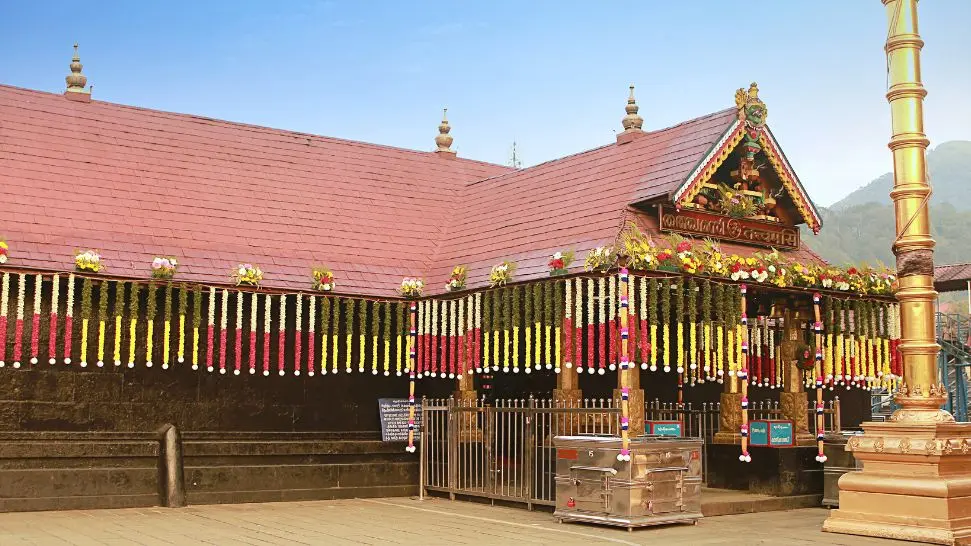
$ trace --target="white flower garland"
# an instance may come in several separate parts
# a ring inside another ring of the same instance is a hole
[[[236,311],[235,334],[238,338],[242,333],[243,315],[243,309],[245,294],[242,292],[236,292]],[[234,375],[239,375],[242,364],[241,362],[234,362]],[[242,341],[238,341],[239,344]],[[241,352],[239,356],[241,357]]]
[[[597,285],[598,303],[597,309],[598,313],[597,318],[597,325],[606,324],[607,294],[607,283],[606,278],[602,277],[598,279]],[[605,368],[601,368],[597,362],[597,373],[601,375],[605,374]],[[594,367],[592,364],[588,366],[588,373],[594,373]],[[607,359],[608,353],[606,348],[601,348],[600,352],[603,352]],[[599,352],[595,355],[595,360],[599,359]],[[599,330],[596,335],[599,337]]]
[[[58,308],[59,300],[59,281],[60,279],[59,274],[54,274],[53,280],[51,312],[54,316],[58,314],[59,306]],[[53,365],[57,362],[53,350],[49,356],[49,364]],[[52,336],[56,334],[56,332],[52,332],[48,335]]]
[[[482,318],[481,314],[482,306],[482,293],[480,292],[475,294],[474,302],[475,310],[475,318],[474,325],[476,329],[481,332],[482,324]],[[474,363],[476,373],[477,372],[482,372],[481,363],[478,359]],[[477,344],[472,344],[473,348],[477,348]]]
[[[263,335],[264,339],[269,338],[271,331],[271,321],[272,303],[270,294],[266,294],[264,297],[264,316]],[[268,376],[270,371],[266,368],[262,371],[264,376]],[[264,354],[264,362],[269,358]]]
[[[639,281],[639,288],[638,292],[639,296],[639,304],[638,308],[640,321],[646,321],[648,314],[647,298],[648,294],[648,281],[647,277],[641,277]],[[649,366],[648,362],[649,358],[649,354],[641,354],[641,370],[647,370]],[[655,347],[651,346],[648,352],[653,352]],[[642,335],[647,335],[647,332],[641,332]],[[640,324],[636,325],[639,329]]]
[[[595,315],[594,310],[594,279],[587,279],[587,297],[586,301],[587,305],[587,323],[588,331],[593,328]],[[592,374],[595,373],[594,364],[593,362],[586,362],[588,373]],[[578,373],[583,371],[581,366],[578,365]],[[586,353],[585,356],[590,353]]]
[[[582,309],[583,305],[582,292],[582,279],[576,278],[574,283],[575,289],[575,296],[573,300],[574,304],[574,331],[568,334],[574,336],[574,340],[573,353],[581,356],[573,363],[576,367],[578,373],[582,372],[583,362],[582,344],[576,343],[576,332],[581,330],[581,324],[578,324],[583,320]],[[568,284],[568,291],[571,289]]]
[[[220,336],[222,342],[222,332],[226,331],[228,323],[228,301],[229,297],[228,290],[224,289],[223,288],[221,296]],[[225,367],[220,365],[220,373],[225,375]],[[227,348],[221,347],[221,352],[225,353]],[[224,364],[223,360],[220,364]]]
[[[432,346],[432,353],[437,355],[439,341],[437,338],[439,334],[439,328],[441,311],[439,301],[437,300],[431,300],[431,334],[432,338],[431,342]],[[440,370],[432,370],[431,377],[437,377]],[[435,358],[436,368],[439,360]],[[441,372],[441,377],[445,377],[444,372]],[[442,326],[443,330],[445,329],[444,324]]]
[[[37,274],[35,277],[35,281],[33,293],[33,315],[39,317],[41,309],[42,290],[43,278],[41,274]],[[30,363],[35,366],[38,362],[37,354],[33,354],[34,350],[32,343]],[[39,333],[32,333],[32,336],[39,336]]]
[[[309,301],[309,314],[310,318],[308,322],[308,331],[309,333],[308,346],[315,347],[316,343],[315,336],[315,327],[317,320],[316,304],[317,298],[316,296],[310,296]],[[308,370],[308,376],[312,377],[315,373],[312,368]],[[308,366],[314,362],[308,357]],[[390,342],[387,339],[386,344]]]
[[[281,294],[280,299],[280,307],[279,332],[283,332],[285,337],[286,323],[286,294]],[[285,369],[281,368],[277,373],[281,376],[285,376]],[[278,358],[283,358],[285,355],[279,355]],[[279,359],[278,364],[279,366]]]
[[[297,335],[295,338],[295,342],[302,342],[301,337],[302,330],[303,300],[302,294],[295,294],[296,302],[295,316],[296,318],[296,329]],[[300,375],[299,362],[295,362],[294,373],[295,377]]]
[[[773,329],[769,328],[767,324],[766,332],[768,349],[769,364],[778,368],[775,362],[775,333]],[[773,389],[776,388],[780,378],[779,377],[778,373],[776,373],[776,384],[772,384],[768,385]]]
[[[26,274],[20,274],[18,281],[18,291],[17,310],[16,319],[18,322],[22,322],[24,317],[25,293],[26,288],[25,284]],[[21,364],[18,359],[13,362],[13,368],[19,368]],[[22,340],[17,340],[14,342],[19,342]]]
[[[6,318],[8,312],[9,286],[9,278],[10,274],[5,272],[2,277],[2,288],[0,288],[0,317]],[[7,343],[5,338],[6,332],[3,332],[4,339],[0,340],[0,343]],[[5,362],[0,358],[0,367],[5,367]]]
[[[451,359],[451,345],[454,337],[457,333],[457,315],[458,311],[457,300],[451,300],[448,305],[448,333],[449,341],[447,345],[446,344],[448,359]],[[454,379],[455,375],[450,366],[448,376],[450,379]]]
[[[464,340],[467,335],[467,326],[465,321],[466,315],[465,310],[466,306],[469,302],[470,298],[463,298],[457,302],[457,313],[458,311],[457,324],[458,328],[457,335],[460,339]],[[457,375],[461,375],[463,372],[463,364],[461,357],[463,350],[462,344],[459,344],[457,355],[460,361],[456,363],[456,369]],[[466,355],[466,362],[468,355]]]
[[[258,294],[254,291],[251,295],[251,302],[249,326],[249,331],[251,335],[255,333],[258,313]],[[250,358],[250,362],[253,363],[249,368],[249,374],[255,374],[255,361],[251,355]],[[251,343],[250,349],[255,350]]]
[[[607,315],[608,321],[607,325],[608,331],[614,323],[616,319],[616,309],[617,277],[611,274],[608,285],[608,297],[609,305],[607,305],[608,314]],[[616,363],[611,361],[608,368],[612,371],[616,370]],[[605,356],[609,361],[610,356],[609,351],[609,347],[603,351],[605,351]],[[615,340],[610,339],[608,343],[615,344]],[[602,305],[606,305],[607,302],[602,301]]]
[[[427,314],[425,311],[425,304],[428,302],[419,301],[416,310],[416,336],[414,349],[416,353],[415,363],[416,371],[421,370],[420,372],[416,373],[416,377],[420,378],[424,376],[424,372],[418,365],[418,359],[422,358],[422,364],[424,364],[424,354],[422,350],[420,340],[423,340],[427,331],[425,322]]]

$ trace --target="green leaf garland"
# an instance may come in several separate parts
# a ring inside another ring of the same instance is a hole
[[[565,312],[564,314],[565,296],[565,281],[559,280],[554,283],[554,308],[553,312],[554,320],[554,326],[557,328],[562,328]]]
[[[154,320],[157,308],[157,296],[156,298],[157,286],[153,283],[149,283],[147,293],[147,305],[146,320]]]
[[[197,285],[193,292],[193,313],[192,324],[194,328],[198,328],[201,324],[202,320],[202,300],[203,298],[201,285]]]
[[[490,335],[493,330],[492,315],[492,305],[493,291],[486,291],[483,296],[482,305],[482,334],[485,339],[491,340]],[[490,357],[491,356],[487,354],[484,356],[487,362]]]

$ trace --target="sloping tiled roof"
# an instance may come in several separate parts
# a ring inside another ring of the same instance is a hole
[[[17,266],[69,271],[78,248],[101,250],[110,275],[146,278],[153,255],[172,255],[182,259],[179,280],[227,283],[231,267],[249,261],[264,268],[267,286],[306,289],[312,264],[326,265],[335,271],[341,292],[391,295],[403,276],[423,274],[460,188],[466,183],[509,171],[507,167],[460,159],[452,160],[433,154],[100,102],[74,102],[53,94],[0,85],[0,232],[8,241]]]
[[[614,144],[467,185],[459,199],[460,207],[451,215],[442,248],[430,273],[430,278],[444,282],[452,266],[462,264],[469,266],[469,287],[485,285],[492,266],[506,259],[517,261],[516,280],[547,276],[549,258],[555,251],[574,249],[577,259],[571,269],[580,270],[587,251],[602,245],[614,244],[628,221],[635,221],[644,232],[658,234],[657,218],[630,208],[629,204],[647,197],[660,197],[677,188],[695,166],[737,118],[733,108],[699,118],[668,128],[641,135],[626,144]],[[804,245],[790,256],[810,263],[823,261]],[[747,255],[760,249],[741,245],[722,244],[726,252]]]
[[[960,291],[968,289],[968,282],[971,281],[971,263],[962,263],[936,266],[934,272],[934,279],[935,289],[942,292]]]
[[[75,102],[58,95],[0,85],[0,233],[11,243],[12,264],[47,270],[70,270],[76,249],[99,249],[111,275],[146,278],[154,255],[173,255],[181,259],[178,280],[225,283],[231,268],[244,261],[262,266],[267,287],[307,289],[311,265],[325,265],[335,271],[340,293],[391,296],[403,276],[424,276],[432,293],[441,292],[452,266],[468,264],[470,288],[485,285],[490,268],[506,258],[518,262],[517,280],[547,276],[547,258],[557,250],[575,249],[577,270],[588,250],[615,242],[627,222],[634,221],[648,233],[657,233],[657,218],[629,207],[632,203],[673,193],[737,118],[732,108],[671,127],[522,170],[421,152],[99,102]],[[801,260],[822,261],[805,246],[793,254]],[[725,244],[725,251],[747,255],[756,248]]]

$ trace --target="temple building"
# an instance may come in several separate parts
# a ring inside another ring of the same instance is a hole
[[[9,490],[0,464],[0,510],[25,509],[4,497],[30,497],[26,509],[154,504],[154,430],[168,423],[182,431],[189,503],[409,494],[419,485],[416,457],[378,439],[378,399],[417,397],[452,397],[474,406],[533,396],[560,407],[582,408],[586,398],[623,400],[624,435],[650,433],[652,401],[674,404],[677,411],[719,403],[705,456],[712,485],[744,489],[823,458],[823,434],[870,418],[869,391],[892,388],[900,374],[895,345],[899,331],[891,271],[828,265],[801,240],[824,227],[815,206],[766,123],[767,108],[755,83],[726,95],[726,108],[667,128],[653,128],[640,116],[632,85],[615,142],[524,169],[459,158],[444,114],[431,151],[417,151],[103,102],[91,97],[76,48],[64,93],[0,86],[0,332],[0,430],[15,442],[41,432],[76,465],[32,467],[21,491]],[[753,478],[737,469],[750,457],[750,401],[770,400],[762,420],[791,422],[791,448],[810,455],[797,463],[765,448],[772,467]],[[112,480],[87,461],[112,456],[82,443],[93,438],[135,446],[123,464],[145,493],[89,485]],[[775,494],[805,493],[816,487],[799,479],[765,491]],[[56,494],[44,489],[52,474],[67,481],[65,467],[80,477]],[[465,442],[484,441],[475,424]],[[285,473],[282,464],[314,474]]]

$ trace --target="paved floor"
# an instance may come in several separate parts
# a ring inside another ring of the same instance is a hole
[[[735,545],[771,544],[776,545],[897,545],[905,543],[820,533],[820,526],[827,514],[827,509],[809,509],[705,518],[696,526],[683,525],[643,529],[634,532],[579,524],[556,524],[549,513],[436,499],[423,501],[397,498],[285,503],[196,506],[183,509],[141,509],[20,513],[0,514],[0,545],[141,545],[180,544],[257,545],[276,544],[312,545],[379,544],[439,545],[515,545],[546,544],[587,546],[596,544]]]

